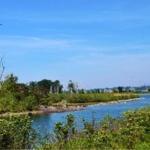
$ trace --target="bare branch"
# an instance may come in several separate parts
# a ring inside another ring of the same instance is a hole
[[[2,80],[5,69],[4,60],[3,62],[3,57],[1,57],[0,62],[0,90],[2,86]]]

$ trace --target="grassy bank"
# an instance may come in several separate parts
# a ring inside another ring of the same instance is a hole
[[[105,102],[105,103],[113,101],[118,101],[132,99],[139,98],[139,95],[135,94],[127,93],[120,93],[122,94],[116,93],[110,93],[112,94],[106,93],[88,93],[86,94],[54,94],[50,95],[46,100],[45,98],[45,103],[49,104],[53,103],[51,104],[56,104],[61,102],[65,102],[69,104],[78,104],[83,103],[81,104],[88,103],[86,104],[90,103],[94,103]]]
[[[139,95],[129,93],[121,94],[105,94],[99,93],[91,94],[93,93],[88,93],[86,94],[50,94],[46,97],[40,99],[36,99],[36,97],[32,95],[30,95],[24,99],[22,100],[17,100],[16,98],[9,94],[2,97],[0,97],[0,113],[2,114],[10,112],[17,112],[40,111],[41,104],[42,105],[46,106],[44,107],[53,106],[58,108],[56,109],[58,109],[65,106],[66,107],[73,106],[88,105],[90,104],[105,103],[117,101],[127,100],[132,99],[139,98]]]

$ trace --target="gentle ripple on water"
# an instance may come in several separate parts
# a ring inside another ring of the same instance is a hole
[[[138,100],[125,102],[112,104],[101,105],[97,105],[89,106],[84,110],[74,111],[70,112],[56,113],[43,114],[37,115],[32,116],[33,124],[33,128],[41,127],[41,134],[44,134],[44,129],[47,128],[48,130],[48,131],[52,132],[54,127],[55,123],[61,121],[65,121],[65,118],[67,114],[72,114],[75,116],[78,127],[79,126],[81,125],[81,121],[83,117],[86,121],[91,121],[93,113],[94,113],[94,116],[96,119],[98,121],[104,117],[104,116],[109,115],[114,116],[112,117],[117,117],[121,116],[123,112],[128,110],[142,108],[150,105],[150,95],[141,95],[141,98]]]

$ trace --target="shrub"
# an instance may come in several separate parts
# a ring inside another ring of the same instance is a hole
[[[22,117],[16,116],[12,116],[7,119],[0,119],[0,149],[31,149],[34,145],[36,138],[37,135],[36,134],[35,130],[32,129],[31,125],[32,123],[29,117],[28,116]]]

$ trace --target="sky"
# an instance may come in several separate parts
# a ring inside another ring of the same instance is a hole
[[[12,73],[19,78],[19,82],[28,83],[31,81],[38,81],[44,79],[48,79],[54,81],[59,79],[66,89],[69,80],[77,82],[80,88],[90,89],[91,88],[100,88],[122,86],[133,86],[150,85],[150,4],[150,0],[0,0],[0,27],[0,57],[3,57],[6,69],[5,68],[4,76]]]

